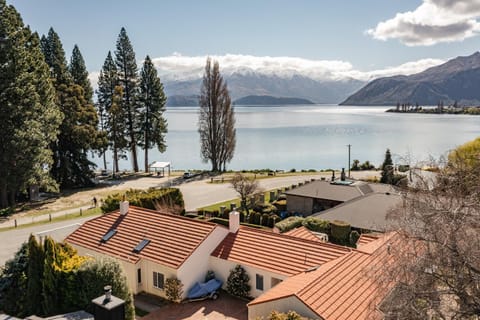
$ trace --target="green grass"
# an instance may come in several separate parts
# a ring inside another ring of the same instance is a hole
[[[241,202],[240,198],[236,198],[230,200],[217,203],[207,206],[199,208],[197,208],[197,210],[210,211],[210,212],[215,211],[220,211],[220,206],[224,206],[229,209],[231,203],[235,203],[237,208],[241,207],[240,206],[240,202]],[[270,201],[270,191],[275,191],[278,189],[273,189],[264,192],[265,198],[265,203],[269,203]],[[284,190],[284,188],[281,189]]]

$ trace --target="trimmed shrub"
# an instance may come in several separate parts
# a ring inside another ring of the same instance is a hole
[[[270,215],[268,221],[268,227],[273,228],[277,222],[281,220],[279,216],[275,215]]]
[[[227,292],[235,296],[248,298],[250,295],[250,290],[251,288],[249,284],[250,279],[244,268],[240,265],[236,265],[234,269],[230,270],[230,273],[227,280]]]
[[[184,208],[184,203],[183,196],[179,189],[175,188],[165,188],[159,189],[151,188],[145,191],[141,190],[131,189],[124,194],[116,193],[118,194],[109,195],[103,202],[101,206],[102,213],[106,213],[118,210],[120,202],[125,195],[125,198],[131,205],[145,208],[155,210],[159,208],[167,207],[177,213],[180,213]]]
[[[331,234],[331,238],[332,242],[339,244],[345,245],[349,244],[349,237],[351,230],[351,225],[346,222],[337,220],[333,220],[335,221],[330,222]]]
[[[352,230],[349,236],[350,245],[355,248],[356,248],[357,242],[360,237],[360,235],[356,230]]]
[[[175,277],[171,278],[166,279],[165,284],[165,292],[166,298],[170,301],[177,303],[180,302],[181,297],[183,293],[183,285],[181,281]]]
[[[298,227],[301,226],[304,219],[303,217],[299,217],[293,216],[285,219],[275,224],[275,226],[279,229],[281,233],[286,232],[293,229]]]
[[[241,223],[245,222],[245,214],[243,212],[239,212],[239,216],[240,220]]]
[[[308,217],[303,220],[302,225],[308,229],[312,231],[325,233],[328,234],[330,233],[330,222],[328,221],[313,217]]]
[[[254,212],[250,214],[253,215],[253,222],[250,222],[250,223],[258,225],[261,225],[261,217],[262,217],[260,213],[256,212]]]
[[[286,211],[287,205],[287,204],[286,200],[278,200],[274,202],[273,201],[273,205],[277,208],[277,211],[283,212],[281,211]]]
[[[268,226],[268,222],[270,215],[267,213],[265,213],[261,215],[261,225],[264,226]]]

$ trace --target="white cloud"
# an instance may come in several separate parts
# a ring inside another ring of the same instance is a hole
[[[445,60],[433,59],[424,59],[412,62],[408,62],[398,66],[384,68],[379,70],[365,71],[356,70],[350,62],[338,60],[314,60],[295,57],[272,57],[268,56],[262,57],[247,55],[240,55],[229,54],[221,56],[211,56],[211,58],[219,62],[221,71],[224,74],[229,75],[235,72],[249,72],[253,71],[261,74],[274,75],[285,77],[291,77],[295,75],[304,75],[316,80],[342,80],[352,78],[362,80],[369,80],[379,77],[395,75],[408,75],[420,72],[430,67],[443,63]],[[153,61],[162,77],[167,80],[178,79],[197,79],[202,77],[207,56],[183,56],[176,53],[170,56],[155,58]]]
[[[297,75],[306,76],[316,80],[325,81],[353,79],[369,81],[379,77],[398,75],[410,75],[445,62],[445,60],[435,59],[424,59],[376,70],[362,71],[354,68],[350,62],[338,60],[314,60],[295,57],[276,57],[227,54],[222,56],[209,56],[213,59],[219,61],[222,74],[228,76],[235,72],[244,73],[255,72],[259,74],[274,75],[281,77],[291,77]],[[162,81],[198,79],[202,77],[207,56],[185,56],[175,53],[169,56],[161,57],[152,59],[159,72]],[[91,72],[89,78],[94,88],[97,86],[99,72]]]
[[[423,0],[423,3],[413,11],[409,11],[402,13],[397,13],[395,17],[385,21],[378,23],[376,27],[366,31],[366,33],[376,39],[380,40],[397,39],[408,46],[428,46],[443,42],[451,42],[460,41],[480,34],[480,24],[477,19],[480,18],[480,0]]]

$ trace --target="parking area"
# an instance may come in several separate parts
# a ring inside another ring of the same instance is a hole
[[[225,320],[247,320],[248,318],[247,301],[233,297],[223,291],[217,300],[211,300],[209,299],[201,301],[189,302],[177,304],[170,304],[156,308],[140,319],[145,320]]]

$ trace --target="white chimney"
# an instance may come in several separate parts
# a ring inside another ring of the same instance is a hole
[[[235,210],[233,211],[231,211],[229,215],[229,230],[231,233],[235,233],[239,230],[240,224],[240,213]]]
[[[129,209],[129,202],[127,201],[121,201],[120,204],[120,214],[122,215],[126,215],[128,213]]]

